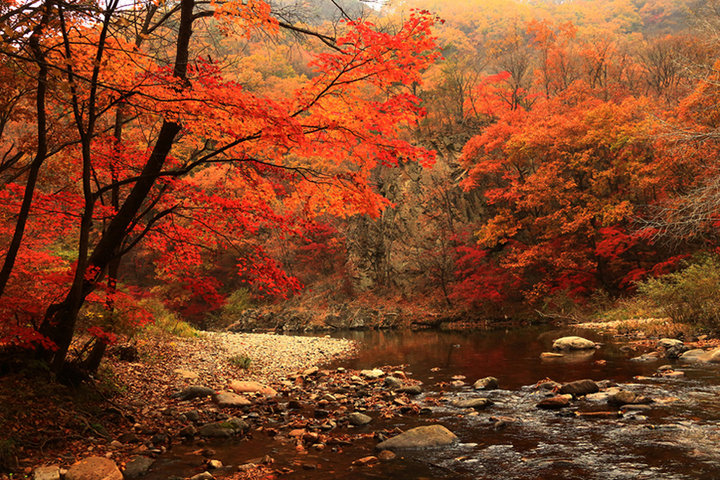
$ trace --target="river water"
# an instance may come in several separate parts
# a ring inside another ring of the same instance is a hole
[[[302,464],[315,466],[310,470],[299,468],[281,478],[302,480],[345,479],[545,479],[622,480],[629,479],[720,479],[720,367],[704,365],[674,365],[686,375],[679,378],[651,378],[636,380],[637,376],[651,376],[666,360],[639,362],[629,360],[641,352],[626,352],[609,338],[602,338],[591,332],[550,329],[545,327],[484,332],[392,331],[347,332],[335,335],[359,341],[359,355],[332,365],[361,369],[390,365],[401,366],[414,378],[423,382],[426,393],[415,400],[421,403],[424,395],[458,398],[479,395],[469,387],[477,378],[496,376],[501,389],[482,393],[496,404],[474,416],[449,406],[434,407],[430,415],[401,416],[386,420],[377,419],[365,428],[369,432],[394,426],[403,429],[440,422],[461,438],[458,446],[413,452],[402,452],[400,459],[360,469],[351,465],[353,461],[370,454],[377,440],[370,438],[342,448],[340,452],[309,451]],[[560,412],[538,410],[535,406],[541,397],[531,386],[545,378],[566,382],[580,379],[607,380],[656,400],[649,410],[614,418],[577,418],[571,410],[608,411],[606,403],[573,402],[573,407]],[[252,439],[212,444],[223,463],[236,465],[269,453],[279,464],[292,464],[296,451],[259,434]],[[555,359],[541,360],[540,353],[549,350],[554,338],[577,333],[603,343],[602,349]],[[160,479],[171,473],[188,475],[188,468],[199,468],[195,447],[174,447],[153,469]],[[455,387],[448,385],[456,375],[464,375],[468,385]],[[501,427],[493,417],[509,417]]]

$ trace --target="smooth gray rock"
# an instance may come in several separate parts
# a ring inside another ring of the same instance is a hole
[[[442,425],[432,425],[414,428],[382,442],[377,445],[375,449],[382,450],[415,449],[430,448],[435,447],[451,445],[458,441],[458,437]]]
[[[613,405],[619,406],[624,405],[628,405],[643,404],[652,403],[652,399],[644,396],[638,395],[633,392],[626,390],[621,390],[616,393],[612,395],[608,398],[608,404]]]

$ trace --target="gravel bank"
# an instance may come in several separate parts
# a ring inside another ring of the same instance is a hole
[[[205,341],[215,345],[229,357],[240,355],[249,357],[251,361],[251,372],[269,379],[276,379],[310,367],[327,363],[334,359],[352,354],[356,349],[355,341],[325,337],[314,337],[245,333],[225,333],[205,332]]]

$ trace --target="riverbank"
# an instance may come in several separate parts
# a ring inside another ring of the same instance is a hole
[[[241,406],[262,405],[269,394],[286,387],[288,377],[353,353],[356,345],[351,341],[339,339],[261,334],[244,334],[201,332],[197,338],[157,336],[141,339],[132,345],[112,348],[102,365],[95,382],[71,388],[53,382],[40,364],[0,377],[0,439],[0,478],[7,479],[30,474],[38,465],[53,465],[64,470],[78,460],[91,455],[110,459],[122,468],[136,456],[150,457],[163,453],[173,444],[194,436],[194,426],[224,417]],[[177,393],[200,386],[206,394],[182,395]],[[219,402],[216,392],[226,391],[227,406]]]

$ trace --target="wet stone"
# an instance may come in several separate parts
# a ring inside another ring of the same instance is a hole
[[[559,394],[569,394],[575,397],[589,394],[598,392],[599,388],[597,384],[593,381],[588,379],[584,379],[571,382],[567,383],[562,386],[559,390]]]
[[[490,390],[499,388],[498,379],[495,377],[489,376],[484,378],[478,379],[473,385],[474,390]]]
[[[540,409],[550,410],[561,409],[566,407],[570,405],[571,395],[560,395],[541,400],[537,405],[536,403],[536,407]]]
[[[212,396],[215,392],[212,388],[201,386],[193,385],[195,386],[190,386],[172,395],[172,397],[181,400],[187,400],[197,398]]]
[[[372,418],[362,413],[358,412],[354,412],[348,415],[348,419],[349,423],[356,426],[360,426],[365,425],[371,422]]]
[[[123,476],[127,479],[133,479],[138,478],[147,473],[153,464],[154,460],[148,457],[143,456],[139,456],[134,458],[129,462],[127,464],[123,472]]]
[[[470,408],[478,410],[484,409],[492,405],[493,403],[492,401],[486,398],[473,398],[469,399],[457,400],[453,402],[452,401],[452,405],[458,408]]]
[[[458,437],[445,427],[441,425],[430,425],[411,429],[401,434],[379,443],[376,448],[380,450],[413,449],[429,448],[443,446],[452,445],[458,441]]]

